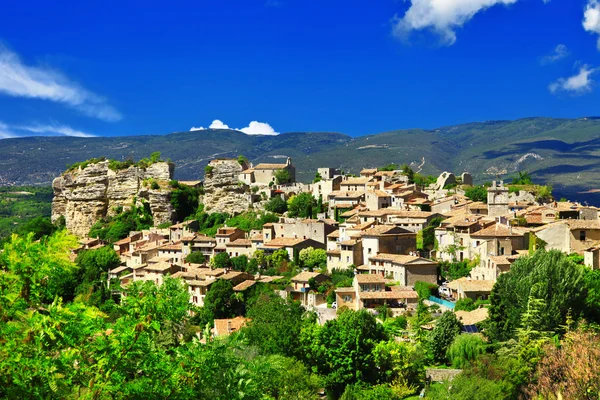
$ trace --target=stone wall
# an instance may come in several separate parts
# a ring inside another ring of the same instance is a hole
[[[53,181],[54,198],[52,205],[52,220],[56,221],[59,217],[64,216],[67,228],[74,234],[80,237],[86,237],[92,225],[101,218],[113,215],[118,207],[128,208],[136,200],[140,206],[144,201],[149,204],[153,217],[155,225],[174,221],[175,213],[170,201],[170,189],[151,189],[143,185],[144,180],[153,178],[157,181],[169,181],[173,175],[174,165],[163,162],[153,164],[146,169],[139,168],[134,166],[124,170],[114,171],[108,168],[108,161],[102,161],[85,167],[65,172]]]

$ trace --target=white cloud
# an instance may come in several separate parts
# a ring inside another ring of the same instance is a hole
[[[77,110],[86,115],[108,121],[117,121],[123,118],[121,114],[113,107],[107,103],[106,99],[83,88],[63,75],[46,67],[24,65],[17,55],[0,44],[0,93],[15,97],[19,97],[43,99],[65,104]]]
[[[244,133],[248,135],[277,135],[280,133],[277,132],[267,123],[256,121],[251,121],[247,127],[241,128],[231,128],[220,120],[214,120],[208,128],[200,127],[192,127],[189,131],[197,131],[209,129],[233,129]]]
[[[95,135],[76,130],[68,126],[64,125],[52,124],[54,125],[42,125],[20,126],[15,127],[15,129],[34,133],[47,134],[49,133],[54,134],[73,137],[95,137]]]
[[[442,43],[446,45],[452,45],[456,40],[456,29],[461,27],[472,18],[477,13],[498,4],[505,5],[509,5],[517,2],[519,0],[411,0],[411,6],[406,12],[403,18],[395,17],[393,23],[393,35],[399,38],[407,38],[411,31],[417,30],[430,29],[440,35]]]
[[[5,124],[0,121],[0,139],[3,139],[15,137],[14,133],[10,130],[9,126]]]
[[[591,78],[591,75],[595,73],[598,69],[591,68],[587,65],[582,65],[577,74],[567,78],[561,78],[549,85],[549,89],[551,93],[567,92],[573,94],[582,94],[591,91],[594,82]]]
[[[248,127],[243,128],[238,130],[248,135],[278,135],[279,133],[274,130],[268,123],[266,123],[255,121],[251,121]]]
[[[588,2],[585,9],[583,23],[582,21],[583,26],[586,31],[600,35],[600,2],[597,0],[588,0]],[[597,44],[598,49],[600,50],[600,39],[599,37]]]
[[[569,55],[569,51],[566,45],[562,44],[558,44],[555,48],[551,54],[546,56],[542,58],[541,63],[542,65],[546,65],[552,63],[553,63],[566,57]]]

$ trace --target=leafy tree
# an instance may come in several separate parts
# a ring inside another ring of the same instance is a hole
[[[476,267],[479,263],[479,259],[477,258],[473,260],[453,261],[440,261],[438,265],[439,265],[441,275],[445,279],[455,280],[464,277],[469,276],[472,269]]]
[[[248,258],[246,255],[242,255],[237,257],[233,257],[229,260],[234,270],[239,271],[246,272],[248,269]]]
[[[302,266],[308,268],[310,272],[316,269],[322,269],[326,267],[327,261],[327,255],[325,250],[321,249],[314,249],[313,247],[310,247],[300,250],[299,255],[299,260]]]
[[[289,262],[289,253],[284,249],[280,249],[273,252],[273,253],[270,257],[270,265],[274,267],[279,269],[281,268]]]
[[[418,345],[411,343],[391,341],[382,341],[376,345],[373,351],[374,359],[378,369],[383,373],[381,380],[388,382],[397,382],[399,379],[408,385],[420,385],[425,377],[425,357],[423,351]]]
[[[428,186],[433,183],[436,183],[437,179],[435,176],[429,175],[425,176],[419,173],[414,173],[413,178],[415,184],[420,187],[424,187]]]
[[[247,315],[251,320],[244,332],[250,344],[257,346],[263,354],[280,354],[286,356],[294,356],[299,357],[303,354],[300,345],[300,333],[303,325],[309,321],[305,315],[305,310],[299,303],[283,299],[273,293],[260,295],[254,304],[250,306]]]
[[[473,186],[465,189],[465,196],[471,200],[475,202],[480,202],[487,203],[487,188],[483,186]]]
[[[16,233],[21,236],[25,236],[30,233],[33,233],[35,241],[45,236],[50,236],[59,228],[52,223],[49,217],[44,217],[40,216],[32,219],[26,222],[17,229]]]
[[[480,336],[468,334],[461,334],[456,337],[448,349],[446,354],[452,365],[455,368],[463,369],[485,352],[486,344]]]
[[[311,193],[304,192],[292,197],[288,201],[288,213],[290,217],[309,218],[313,218],[316,214],[316,201]]]
[[[530,174],[526,171],[518,171],[516,177],[515,175],[512,179],[512,183],[516,185],[532,185],[533,183]]]
[[[475,303],[473,299],[466,297],[467,298],[463,298],[456,301],[454,311],[471,311],[476,309]]]
[[[150,161],[151,163],[155,163],[161,161],[161,152],[157,151],[152,153],[151,153],[150,157]]]
[[[361,381],[375,383],[380,375],[377,369],[373,352],[378,343],[387,339],[382,326],[376,323],[374,316],[364,310],[359,311],[345,310],[338,314],[337,319],[327,321],[323,327],[314,326],[303,330],[302,339],[305,355],[308,363],[315,368],[324,378],[325,386],[330,395],[337,397],[342,394],[346,385]]]
[[[598,372],[600,368],[600,339],[597,332],[590,330],[586,331],[582,329],[567,333],[560,346],[548,343],[544,349],[546,354],[537,364],[535,375],[536,379],[531,381],[525,391],[529,398],[542,398],[553,399],[557,398],[572,399],[587,399],[596,398],[600,392],[600,376]]]
[[[288,170],[286,169],[281,169],[274,173],[276,174],[275,175],[276,183],[279,185],[290,183],[292,180],[291,176]]]
[[[393,171],[398,169],[398,165],[393,163],[390,163],[385,166],[377,168],[379,172],[380,171]]]
[[[106,246],[101,248],[81,251],[77,256],[75,262],[79,267],[77,275],[77,281],[80,282],[75,291],[78,294],[85,296],[90,303],[98,306],[109,298],[108,290],[106,286],[108,277],[108,271],[119,266],[121,262],[120,258],[113,248]]]
[[[313,178],[313,183],[317,183],[321,181],[322,179],[322,177],[319,172],[317,172],[314,179]]]
[[[134,204],[127,210],[119,212],[117,215],[99,220],[90,228],[89,237],[96,237],[109,242],[113,243],[128,236],[130,231],[139,231],[150,228],[153,224],[153,220],[148,202],[139,207]]]
[[[245,165],[243,164],[248,163],[248,159],[244,156],[243,155],[239,155],[237,158],[237,160],[240,165]]]
[[[200,192],[198,188],[194,188],[189,186],[180,184],[176,181],[173,182],[172,187],[170,202],[176,213],[178,221],[184,221],[189,216],[194,214],[198,208]]]
[[[231,266],[231,262],[229,254],[225,252],[220,252],[222,253],[218,253],[211,259],[211,263],[214,268],[226,268],[230,266]]]
[[[199,264],[204,264],[206,261],[206,257],[202,252],[198,251],[194,251],[192,252],[186,256],[185,261],[186,263]]]
[[[247,212],[230,218],[226,222],[227,226],[232,227],[237,227],[244,231],[248,232],[252,230],[262,230],[265,223],[270,223],[277,222],[279,219],[279,217],[271,213],[267,213],[257,214],[253,212]]]
[[[487,400],[491,399],[498,400],[507,400],[511,398],[506,392],[504,387],[504,383],[489,379],[484,378],[477,376],[468,376],[460,374],[450,382],[446,382],[441,385],[431,385],[427,395],[427,399],[440,400],[452,399],[455,400]]]
[[[443,363],[447,361],[446,353],[448,349],[453,342],[456,336],[460,335],[462,328],[462,324],[457,320],[456,316],[453,312],[447,311],[438,319],[433,330],[431,332],[429,339],[430,348],[432,352],[435,362]]]
[[[403,164],[401,167],[402,174],[408,177],[408,182],[409,184],[413,184],[414,182],[414,176],[415,174],[408,164]]]
[[[489,323],[486,330],[491,339],[498,341],[505,341],[515,336],[515,331],[519,326],[523,312],[527,309],[530,297],[543,300],[547,306],[541,312],[540,325],[538,329],[542,331],[554,331],[565,323],[569,309],[576,320],[585,310],[586,291],[584,284],[584,267],[573,263],[566,255],[558,251],[549,251],[539,250],[531,256],[521,257],[511,265],[510,271],[499,276],[490,296]]]
[[[267,257],[264,252],[264,250],[256,250],[253,254],[252,258],[257,261],[258,265],[261,266],[266,266],[267,264]]]
[[[435,245],[435,229],[440,226],[441,222],[443,221],[443,217],[437,217],[432,219],[428,226],[421,230],[417,234],[417,248],[420,250],[432,249]]]
[[[204,299],[204,307],[210,314],[213,318],[220,319],[234,317],[240,308],[240,304],[235,295],[232,282],[224,279],[217,279],[210,287]]]
[[[279,196],[274,196],[266,203],[264,207],[265,209],[266,210],[274,213],[281,214],[287,211],[287,206],[288,208],[287,202],[284,200]]]

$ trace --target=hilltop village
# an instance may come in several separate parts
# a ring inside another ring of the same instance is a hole
[[[272,219],[253,230],[227,224],[223,221],[214,227],[214,234],[201,233],[201,222],[191,217],[178,222],[175,210],[159,205],[160,199],[168,197],[163,189],[173,172],[165,163],[153,164],[142,174],[129,168],[122,177],[118,172],[105,179],[107,188],[97,193],[118,193],[117,199],[101,201],[80,181],[92,177],[99,186],[98,176],[112,175],[106,161],[88,166],[74,175],[64,175],[53,182],[56,195],[53,207],[53,219],[66,218],[66,226],[75,232],[88,231],[101,215],[91,205],[100,210],[123,209],[134,198],[147,197],[150,211],[161,210],[157,227],[127,233],[126,237],[111,243],[121,260],[121,265],[108,272],[111,286],[124,287],[133,281],[150,280],[160,284],[167,276],[182,278],[188,285],[191,303],[201,307],[213,284],[221,280],[230,281],[235,292],[245,292],[258,283],[271,283],[279,295],[299,301],[304,307],[318,311],[323,320],[335,318],[336,310],[388,307],[393,315],[414,311],[418,302],[417,284],[423,283],[434,289],[435,295],[425,301],[452,310],[456,301],[468,298],[483,308],[462,316],[472,326],[486,318],[486,304],[498,276],[510,270],[512,262],[541,246],[581,255],[587,267],[594,269],[600,268],[600,220],[597,208],[540,197],[538,187],[528,182],[524,185],[508,185],[497,179],[485,188],[474,187],[471,175],[445,172],[425,185],[415,183],[415,173],[407,167],[364,168],[357,177],[332,168],[319,168],[311,184],[295,182],[295,168],[290,158],[279,164],[251,164],[242,157],[236,159],[215,159],[208,164],[204,181],[178,182],[179,185],[202,189],[200,200],[204,213],[227,213],[231,216],[253,210],[260,212],[271,210]],[[81,237],[81,250],[99,248],[108,243],[97,237]],[[82,193],[66,195],[68,184],[85,188],[89,198],[82,200]],[[334,284],[331,277],[345,273],[344,286]],[[239,318],[234,321],[214,321],[218,332],[220,323],[239,325]],[[126,184],[133,175],[136,184]]]
[[[600,391],[600,334],[600,217],[597,208],[552,198],[551,187],[535,184],[525,171],[477,185],[467,171],[443,172],[437,177],[423,175],[408,165],[372,165],[353,174],[333,168],[317,168],[310,183],[298,182],[293,159],[282,156],[273,163],[252,163],[243,156],[210,160],[200,181],[173,180],[175,165],[158,152],[138,161],[97,158],[72,165],[53,181],[52,216],[31,219],[5,241],[0,252],[0,398],[159,398],[362,400],[449,399],[592,398]]]

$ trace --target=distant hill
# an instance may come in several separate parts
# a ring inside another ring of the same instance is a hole
[[[144,157],[155,151],[161,151],[164,158],[171,158],[176,164],[176,178],[188,180],[202,178],[204,167],[212,158],[245,155],[253,162],[272,161],[289,156],[297,167],[298,180],[311,181],[318,166],[337,167],[356,174],[361,168],[379,166],[389,163],[409,163],[417,170],[421,165],[423,173],[437,174],[444,170],[460,173],[469,170],[479,182],[490,180],[498,174],[508,178],[519,170],[528,170],[537,182],[553,184],[558,195],[590,202],[600,205],[600,193],[578,194],[591,189],[600,189],[600,162],[600,119],[592,117],[576,119],[529,118],[512,121],[492,121],[471,123],[430,130],[414,129],[393,131],[353,138],[344,134],[325,132],[294,132],[273,136],[250,136],[234,130],[209,130],[146,136],[82,138],[62,137],[34,137],[0,140],[0,184],[47,184],[70,164],[91,158],[104,156],[119,159]]]

